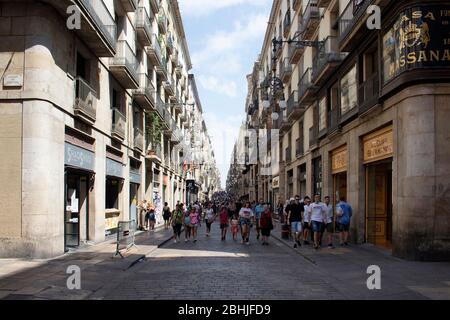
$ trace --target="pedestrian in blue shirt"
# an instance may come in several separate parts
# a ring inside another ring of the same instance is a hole
[[[337,228],[340,233],[340,244],[341,246],[348,245],[348,236],[351,218],[352,216],[352,210],[351,206],[347,203],[345,197],[341,195],[340,200],[340,201],[336,206],[337,224]]]
[[[265,206],[264,205],[264,201],[265,200],[261,199],[259,200],[259,204],[255,206],[254,213],[255,211],[255,221],[257,233],[257,240],[261,239],[260,238],[261,229],[260,222],[261,216],[264,211]]]

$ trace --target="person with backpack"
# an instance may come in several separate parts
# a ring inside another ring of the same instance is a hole
[[[163,212],[164,226],[166,231],[169,227],[169,224],[171,213],[170,207],[169,207],[167,202],[166,201],[163,208]]]
[[[190,206],[185,212],[183,216],[183,222],[185,233],[185,242],[186,242],[190,241],[191,235],[190,213],[193,212],[195,212],[195,210],[193,206]]]
[[[340,246],[348,246],[348,237],[350,225],[352,214],[352,209],[350,205],[346,201],[345,197],[341,195],[340,202],[336,205],[337,227],[340,234]]]
[[[262,245],[269,245],[269,239],[271,232],[272,229],[273,231],[274,225],[273,227],[272,213],[269,205],[265,205],[263,211],[261,215],[260,222],[262,238]]]
[[[174,234],[173,239],[174,237],[174,243],[177,243],[177,240],[181,242],[180,236],[181,238],[181,231],[183,223],[183,204],[181,204],[176,206],[176,208],[171,215],[170,220],[171,226],[172,224]]]

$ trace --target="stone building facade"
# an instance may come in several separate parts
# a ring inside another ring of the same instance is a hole
[[[256,189],[265,200],[275,203],[282,202],[296,195],[304,196],[318,194],[332,197],[334,203],[344,196],[354,209],[351,227],[352,241],[359,243],[367,242],[391,250],[393,255],[410,260],[450,260],[450,215],[449,204],[450,158],[449,147],[450,129],[446,124],[450,118],[450,43],[448,36],[450,29],[450,7],[446,1],[423,1],[283,0],[274,2],[262,50],[258,60],[260,73],[253,79],[261,83],[275,75],[283,82],[285,106],[283,110],[283,98],[272,99],[269,108],[258,107],[259,127],[279,130],[279,173],[264,179],[260,177]],[[381,8],[381,30],[372,30],[365,26],[371,4]],[[260,84],[259,107],[267,93]],[[273,45],[272,39],[284,40],[282,44]],[[306,40],[302,43],[289,42],[288,39]]]
[[[159,214],[165,201],[172,207],[178,202],[187,201],[185,155],[190,154],[192,145],[183,138],[190,133],[189,84],[190,57],[177,1],[173,0],[47,0],[41,1],[28,0],[24,1],[0,1],[0,154],[0,256],[45,258],[60,255],[70,248],[103,241],[117,230],[118,221],[136,220],[138,226],[143,224],[143,218],[136,206],[144,199],[154,203]],[[68,20],[80,18],[80,28],[71,29]],[[214,166],[213,153],[204,160]]]

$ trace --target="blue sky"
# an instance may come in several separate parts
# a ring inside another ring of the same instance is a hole
[[[245,118],[245,101],[247,93],[247,86],[246,75],[252,71],[253,64],[260,52],[273,0],[179,0],[181,13],[193,66],[191,72],[195,75],[206,122],[212,141],[217,161],[221,174],[222,186],[225,185],[232,149],[238,134],[239,126]]]

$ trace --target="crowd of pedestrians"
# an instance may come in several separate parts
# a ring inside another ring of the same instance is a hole
[[[212,201],[201,203],[197,201],[185,207],[184,203],[178,203],[172,212],[170,208],[166,202],[162,210],[164,221],[164,229],[172,227],[174,243],[181,242],[181,235],[184,229],[184,242],[198,242],[198,231],[203,221],[206,229],[206,237],[211,237],[211,227],[217,220],[220,225],[221,240],[226,241],[229,228],[233,240],[249,245],[252,231],[254,229],[256,239],[261,241],[261,245],[268,245],[271,233],[274,228],[273,217],[277,216],[282,224],[289,230],[290,236],[294,243],[294,248],[312,244],[315,249],[320,249],[325,234],[326,247],[333,248],[334,232],[339,231],[339,241],[341,246],[347,246],[350,222],[352,215],[352,209],[343,196],[334,207],[329,196],[325,197],[323,203],[319,194],[315,195],[312,201],[307,195],[303,198],[297,196],[289,200],[285,206],[280,202],[274,210],[272,206],[261,199],[258,203],[252,202],[231,201],[224,193]],[[140,207],[145,213],[145,229],[153,230],[156,222],[155,213],[155,208],[144,200]]]

